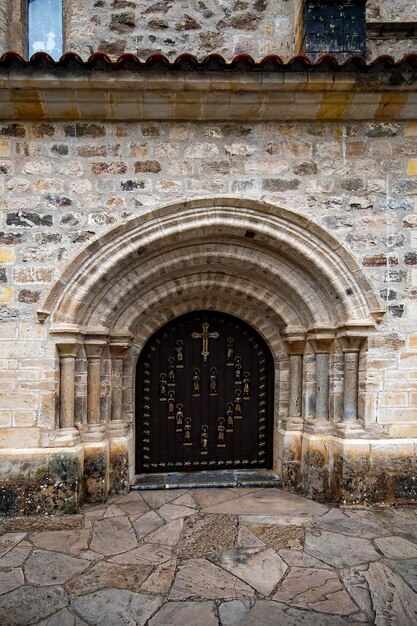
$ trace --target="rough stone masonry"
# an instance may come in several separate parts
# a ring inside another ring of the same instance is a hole
[[[65,69],[26,65],[9,58],[0,63],[0,206],[0,511],[7,516],[76,511],[82,501],[102,501],[109,491],[126,492],[134,474],[134,367],[142,346],[155,329],[173,316],[200,308],[216,308],[244,318],[268,339],[276,364],[274,446],[274,468],[286,488],[323,500],[358,502],[411,502],[416,498],[417,387],[417,143],[415,60],[368,75],[367,70],[313,72],[306,66],[278,72],[223,69],[187,71],[149,69],[146,80],[132,68]],[[297,18],[295,2],[250,2],[64,2],[66,49],[86,58],[97,49],[115,58],[128,51],[144,59],[152,52],[163,52],[171,60],[184,51],[202,58],[211,51],[228,57],[249,52],[256,60],[271,52],[292,58]],[[417,22],[414,2],[367,2],[367,22]],[[0,50],[24,48],[8,40],[13,30],[0,30]],[[388,43],[398,58],[409,49],[411,38]],[[329,383],[327,396],[320,395],[319,375]]]

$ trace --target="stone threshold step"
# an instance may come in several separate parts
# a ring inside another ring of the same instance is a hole
[[[130,486],[131,490],[174,489],[192,488],[223,487],[227,488],[234,487],[280,487],[281,483],[280,479],[272,470],[215,470],[213,471],[183,472],[141,474],[136,476]]]

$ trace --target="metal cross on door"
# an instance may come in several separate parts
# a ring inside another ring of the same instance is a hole
[[[148,341],[139,359],[136,400],[136,444],[137,472],[191,471],[221,469],[270,467],[272,460],[272,409],[273,405],[272,360],[269,350],[262,338],[247,324],[231,316],[213,312],[197,312],[176,319],[165,326]]]

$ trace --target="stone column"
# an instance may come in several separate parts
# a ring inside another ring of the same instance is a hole
[[[76,342],[56,343],[60,358],[60,403],[59,426],[62,429],[74,429],[75,390],[75,361],[80,345]]]
[[[100,425],[100,396],[101,374],[101,357],[102,351],[107,342],[103,339],[95,338],[87,338],[84,343],[87,360],[87,425],[92,426]]]
[[[316,403],[315,418],[321,420],[329,420],[329,358],[332,346],[335,339],[335,335],[334,331],[330,330],[319,333],[317,332],[310,336],[309,340],[315,350],[316,356]]]
[[[130,344],[129,341],[124,341],[117,339],[110,341],[109,347],[111,358],[111,422],[120,421],[122,418],[122,399],[123,391],[122,387],[123,365],[124,355]]]
[[[359,354],[365,342],[366,338],[362,336],[350,336],[346,335],[339,338],[343,353],[344,359],[344,375],[343,398],[343,421],[348,424],[356,422],[358,418],[358,394],[359,372]]]
[[[285,334],[284,339],[289,355],[289,420],[294,421],[302,421],[302,398],[303,376],[303,358],[306,342],[304,334]]]

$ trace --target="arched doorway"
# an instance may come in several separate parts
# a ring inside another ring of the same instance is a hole
[[[225,469],[272,468],[273,393],[273,361],[268,347],[260,335],[246,323],[230,315],[209,311],[198,311],[177,318],[164,326],[152,336],[143,349],[137,366],[136,421],[136,473]]]

